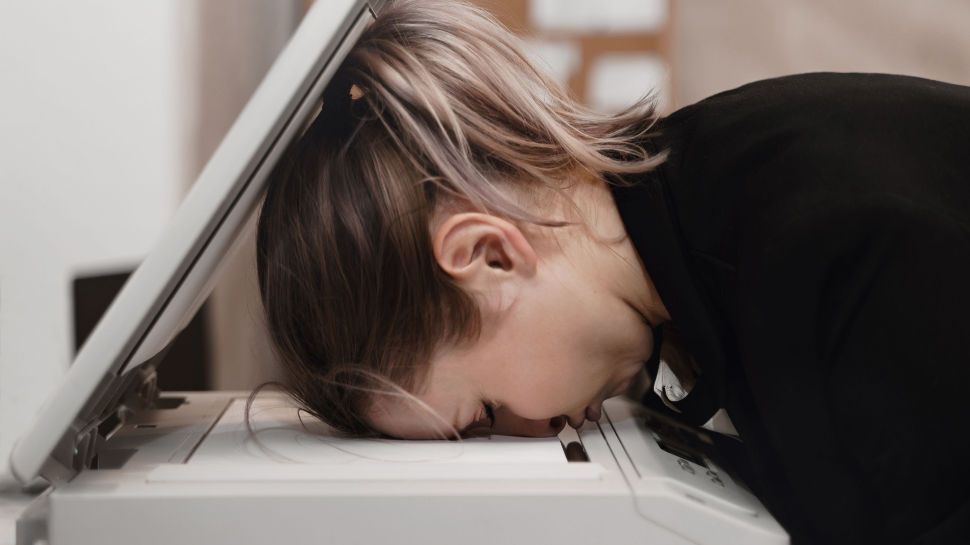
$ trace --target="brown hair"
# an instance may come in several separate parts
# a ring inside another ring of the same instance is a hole
[[[374,394],[405,395],[422,385],[433,350],[442,344],[474,341],[480,330],[480,317],[475,302],[439,268],[432,252],[430,225],[435,209],[453,201],[519,222],[555,227],[569,223],[545,220],[515,203],[503,189],[511,185],[559,190],[577,170],[604,179],[650,170],[664,159],[647,153],[638,143],[656,119],[650,97],[614,116],[595,113],[577,103],[527,59],[514,37],[486,11],[456,0],[400,0],[391,2],[353,48],[326,90],[320,115],[277,164],[259,216],[256,248],[259,283],[272,339],[285,370],[287,390],[305,410],[338,430],[357,436],[375,433],[365,415]]]

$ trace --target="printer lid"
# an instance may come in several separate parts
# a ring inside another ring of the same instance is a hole
[[[68,480],[90,464],[112,423],[123,419],[123,411],[137,406],[139,399],[150,402],[156,394],[152,381],[155,364],[174,337],[190,321],[212,289],[218,267],[249,221],[264,191],[267,178],[279,157],[319,110],[320,97],[331,77],[386,0],[319,0],[312,5],[299,26],[195,182],[160,241],[128,280],[76,357],[65,376],[42,407],[31,429],[16,442],[9,458],[9,472],[25,485],[40,476],[53,483]]]

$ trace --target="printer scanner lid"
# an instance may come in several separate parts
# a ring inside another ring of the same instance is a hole
[[[40,476],[53,483],[68,480],[89,465],[112,422],[124,419],[122,412],[154,399],[154,366],[174,336],[189,322],[211,291],[218,266],[250,219],[264,191],[267,178],[279,157],[319,110],[321,93],[345,57],[386,0],[317,0],[311,8],[195,182],[160,241],[128,280],[75,358],[65,376],[41,408],[31,429],[16,442],[9,458],[9,472],[25,485]]]

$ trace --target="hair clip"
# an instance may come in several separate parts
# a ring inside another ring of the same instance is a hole
[[[359,100],[366,94],[364,88],[350,80],[345,73],[338,72],[324,91],[320,103],[320,110],[305,132],[315,137],[338,138],[344,137],[350,134],[354,126],[359,122],[362,108],[367,105]]]
[[[363,97],[364,93],[363,89],[355,83],[352,83],[349,89],[349,93],[351,101],[356,101]]]

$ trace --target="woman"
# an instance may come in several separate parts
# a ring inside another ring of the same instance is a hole
[[[616,116],[597,115],[576,104],[523,57],[511,36],[485,13],[461,3],[411,0],[393,3],[366,32],[324,94],[322,113],[278,166],[261,212],[257,241],[260,284],[268,322],[293,395],[306,410],[348,434],[427,438],[487,432],[545,436],[599,417],[601,401],[624,391],[646,361],[656,365],[659,347],[689,395],[678,401],[649,395],[644,401],[699,426],[724,408],[742,440],[730,453],[746,481],[798,543],[943,543],[970,539],[970,447],[963,431],[970,409],[960,401],[970,381],[970,286],[970,89],[922,79],[882,75],[811,74],[765,81],[728,91],[659,119],[647,100]]]

